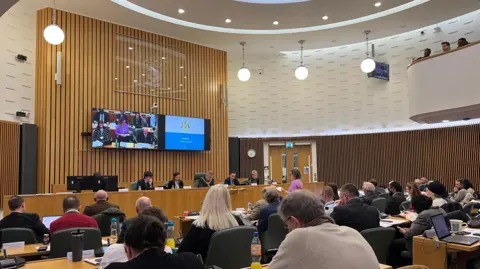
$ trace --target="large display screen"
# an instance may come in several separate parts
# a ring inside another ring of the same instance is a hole
[[[205,134],[206,128],[205,119],[184,117],[177,116],[173,116],[165,115],[165,150],[205,150]]]
[[[370,73],[366,74],[369,76],[367,77],[373,77],[375,78],[384,80],[389,81],[389,64],[379,62],[375,62],[376,64],[375,70]]]
[[[97,148],[114,148],[137,149],[158,149],[158,115],[153,114],[125,111],[120,111],[94,108],[92,112],[92,147]]]

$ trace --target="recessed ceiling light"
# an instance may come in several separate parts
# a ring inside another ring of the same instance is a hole
[[[280,23],[278,21],[274,21],[273,23],[274,25],[278,25]]]
[[[186,77],[188,76],[184,76],[184,79],[188,78]]]
[[[451,122],[448,120],[444,120],[441,122],[446,123]]]
[[[185,10],[183,9],[178,9],[178,13],[181,14],[185,13]]]
[[[381,2],[377,2],[376,4],[375,2],[375,7],[379,7],[383,4]]]
[[[131,67],[129,66],[128,64],[126,67],[127,69]]]
[[[184,86],[182,85],[184,84],[180,84],[180,87]]]
[[[180,65],[180,69],[183,69],[185,67],[181,66]]]
[[[151,89],[152,92],[156,90],[155,89]]]
[[[162,57],[162,60],[165,60],[166,58],[167,57]]]
[[[225,21],[225,23],[231,23],[231,19],[227,18]]]
[[[118,80],[118,78],[115,78],[115,80]]]
[[[133,47],[129,47],[129,50],[133,50]]]
[[[137,80],[134,80],[134,83],[137,83]]]
[[[325,15],[325,17],[324,15],[322,19],[324,20],[328,20],[328,16]]]
[[[145,76],[145,74],[142,74],[142,76]]]

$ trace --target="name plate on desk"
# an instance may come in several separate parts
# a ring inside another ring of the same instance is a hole
[[[127,192],[130,190],[127,188],[122,188],[124,189],[119,189],[118,192]]]
[[[95,257],[94,250],[83,250],[82,255],[82,259],[88,258]],[[67,255],[67,260],[72,260],[72,252],[68,252]]]
[[[155,187],[155,191],[160,191],[165,189],[162,187]]]
[[[193,187],[189,186],[185,186],[182,188],[187,189],[191,189]]]
[[[25,247],[25,242],[23,241],[21,242],[15,242],[7,243],[3,243],[3,249],[21,248],[23,248]]]
[[[251,186],[257,186],[259,184],[255,183],[251,183]]]

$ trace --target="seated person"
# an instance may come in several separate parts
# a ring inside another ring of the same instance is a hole
[[[338,200],[339,200],[338,188],[336,184],[332,182],[330,183],[328,183],[327,186],[331,187],[333,191],[333,196],[334,194],[333,200],[337,201]]]
[[[323,190],[323,193],[320,194],[320,196],[323,201],[325,205],[324,207],[325,209],[325,213],[328,217],[333,211],[333,210],[337,204],[336,203],[334,200],[334,196],[333,189],[329,186],[325,186]]]
[[[35,233],[37,241],[41,241],[44,234],[50,234],[50,232],[40,220],[39,216],[34,213],[25,213],[25,203],[22,197],[18,196],[12,196],[8,202],[8,206],[11,211],[11,213],[3,218],[0,222],[0,229],[13,228],[24,228],[31,229]]]
[[[437,181],[432,181],[434,182],[429,183],[426,188],[426,195],[432,199],[433,200],[432,205],[434,207],[440,207],[443,205],[448,203],[448,199],[447,201],[448,195],[447,190],[443,184]]]
[[[102,121],[100,121],[94,131],[92,135],[92,139],[94,142],[97,141],[102,143],[102,145],[107,145],[111,144],[113,140],[110,133],[110,129],[108,127],[104,126],[104,122]]]
[[[242,183],[244,184],[242,185],[251,185],[252,183],[256,183],[257,185],[260,184],[260,181],[258,177],[258,172],[255,170],[254,169],[251,173],[250,177]]]
[[[155,188],[153,184],[153,173],[150,171],[146,171],[144,172],[144,176],[143,178],[138,180],[137,183],[137,189],[140,190],[154,190]]]
[[[180,174],[179,172],[175,172],[173,175],[173,179],[168,182],[167,188],[170,189],[183,189],[184,184],[182,180],[180,178]]]
[[[400,206],[406,199],[401,185],[397,182],[391,182],[389,186],[391,196],[389,198],[387,202],[387,207],[385,211],[386,214],[391,215],[398,215],[400,212]]]
[[[144,128],[142,127],[146,126],[146,122],[144,118],[142,117],[141,117],[140,113],[136,113],[133,119],[133,121],[132,125],[136,128]]]
[[[74,228],[86,228],[90,227],[94,228],[98,228],[98,224],[92,217],[86,216],[80,213],[80,200],[75,196],[66,196],[63,201],[63,207],[64,215],[58,219],[51,223],[50,228],[52,236],[56,231],[65,229]]]
[[[228,178],[225,179],[224,184],[231,185],[240,185],[240,184],[237,178],[236,179],[236,174],[235,172],[231,172]]]
[[[100,265],[100,269],[103,269],[111,263],[118,262],[126,262],[128,261],[123,242],[122,244],[116,243],[118,244],[113,244],[109,246],[103,257]],[[140,215],[145,216],[151,216],[157,219],[162,223],[168,223],[168,218],[161,209],[157,207],[150,207],[141,212]],[[165,253],[169,253],[172,254],[172,249],[166,245],[164,248]]]
[[[371,228],[376,228],[380,226],[380,213],[375,207],[365,204],[359,197],[358,189],[352,184],[346,184],[340,188],[340,202],[334,209],[330,216],[331,216],[335,223],[341,226],[348,226],[360,232],[363,230]]]
[[[375,187],[375,193],[378,195],[386,193],[384,188],[383,188],[379,186],[378,187],[378,183],[376,179],[371,179],[369,182],[373,184]]]
[[[365,196],[364,196],[360,199],[365,203],[369,205],[371,205],[373,200],[378,198],[379,197],[377,193],[376,192],[375,186],[372,183],[368,182],[364,182],[362,186],[362,191],[364,192]]]
[[[245,215],[244,218],[250,221],[254,221],[259,219],[259,217],[261,209],[262,209],[268,205],[268,204],[264,198],[262,198],[263,199],[257,201],[252,210]],[[264,197],[264,195],[267,189],[270,188],[276,188],[274,187],[264,187],[262,191],[262,196]]]
[[[94,198],[95,203],[92,205],[86,206],[84,210],[83,214],[89,216],[93,216],[98,214],[112,207],[119,208],[119,206],[111,204],[108,201],[108,194],[104,190],[100,190],[95,193]]]
[[[143,132],[138,134],[136,138],[137,143],[155,144],[155,138],[153,132],[149,132],[149,128],[145,127],[143,128]]]
[[[164,223],[160,222],[157,218],[151,216],[143,215],[135,218],[127,230],[125,241],[125,251],[129,261],[124,263],[112,263],[105,268],[110,269],[142,269],[165,268],[188,269],[204,269],[203,263],[193,253],[180,253],[175,255],[167,254],[164,250],[166,242],[166,228]]]
[[[99,109],[99,110],[95,115],[93,119],[93,121],[100,123],[100,120],[103,123],[110,123],[109,113],[107,111],[106,113],[104,109]]]
[[[143,196],[136,200],[135,208],[136,210],[137,216],[141,214],[144,211],[152,206],[150,198]],[[118,238],[117,243],[124,243],[127,228],[133,220],[134,219],[127,219],[122,225]]]
[[[203,260],[206,261],[207,253],[212,235],[217,231],[238,226],[243,225],[242,221],[239,217],[232,214],[231,199],[228,189],[222,185],[215,185],[209,189],[203,202],[199,217],[192,223],[190,230],[184,238],[178,250],[179,253],[186,252],[190,252],[201,255]]]
[[[206,171],[205,177],[202,177],[196,180],[195,179],[194,185],[195,183],[195,188],[200,188],[209,187],[215,185],[214,180],[214,175],[213,171],[208,171],[207,173]]]
[[[470,43],[465,39],[467,38],[459,38],[457,42],[458,48],[468,45]]]
[[[260,234],[268,230],[268,222],[270,215],[277,213],[277,209],[279,204],[280,204],[279,194],[275,188],[267,188],[267,189],[264,194],[264,198],[268,205],[260,210],[260,214],[257,228],[259,233]]]
[[[117,125],[116,128],[115,132],[117,139],[118,142],[132,142],[133,140],[132,133],[129,128],[129,126],[126,119],[125,118],[121,118],[120,124]]]
[[[333,220],[324,214],[324,206],[319,197],[311,192],[304,190],[298,190],[287,195],[280,204],[278,212],[286,225],[287,225],[290,232],[280,246],[277,253],[270,264],[268,265],[268,269],[292,269],[297,268],[334,269],[338,268],[347,269],[371,269],[379,267],[377,258],[371,247],[361,234],[353,229],[335,224]],[[364,205],[361,201],[359,205]]]

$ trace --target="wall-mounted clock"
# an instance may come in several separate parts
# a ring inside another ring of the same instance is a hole
[[[247,152],[248,157],[250,158],[254,158],[256,155],[256,151],[253,149],[249,149]]]

